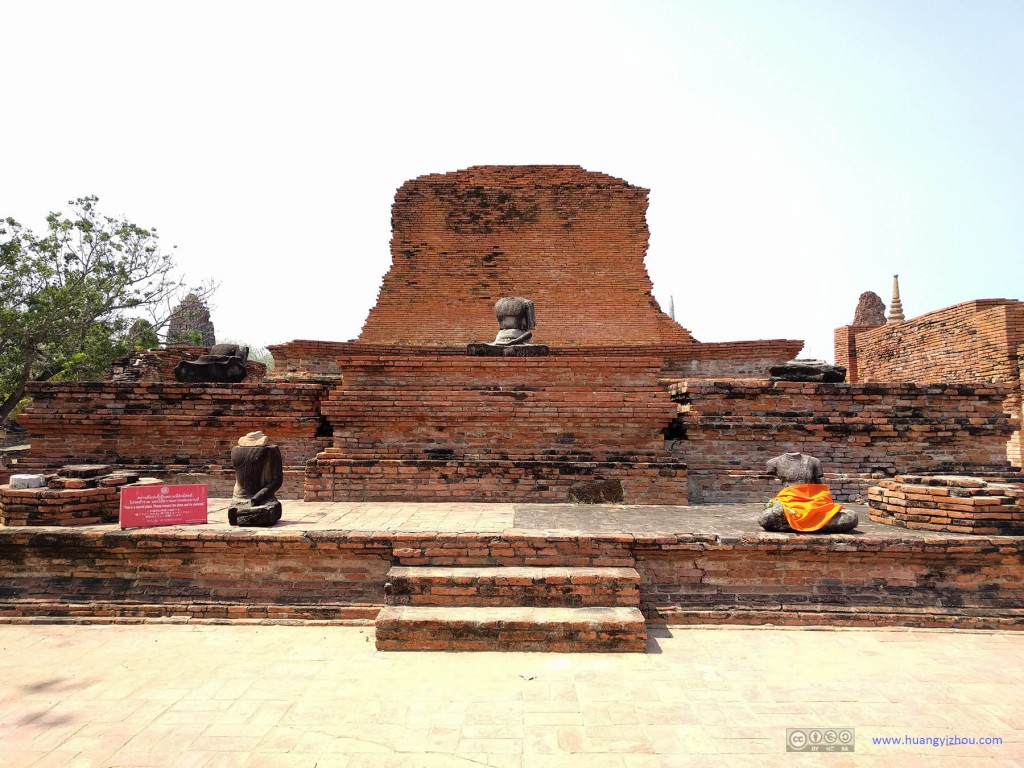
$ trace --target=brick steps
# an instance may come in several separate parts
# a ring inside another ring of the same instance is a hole
[[[447,606],[534,606],[538,607],[639,606],[639,575],[635,568],[558,567],[408,567],[396,566],[389,571],[386,589],[389,605]]]
[[[378,615],[376,623],[377,650],[526,651],[564,652],[644,652],[646,645],[646,624],[638,608],[624,606],[567,608],[563,607],[462,606],[453,607],[387,605]]]
[[[646,623],[640,609],[640,578],[636,568],[624,567],[509,566],[501,567],[427,566],[392,566],[385,587],[386,604],[376,619],[376,641],[378,650],[525,651],[569,652],[643,652],[646,648]]]

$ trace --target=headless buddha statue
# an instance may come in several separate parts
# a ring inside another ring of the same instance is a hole
[[[231,452],[231,460],[236,472],[236,481],[228,514],[229,524],[245,527],[270,527],[280,520],[282,505],[274,495],[283,483],[282,457],[278,445],[268,445],[269,437],[261,432],[251,432],[241,438]]]
[[[797,452],[789,452],[771,459],[767,463],[767,472],[781,479],[785,486],[772,500],[757,521],[767,531],[838,533],[852,530],[857,527],[859,520],[857,514],[833,502],[827,485],[823,484],[823,470],[820,460]]]
[[[499,324],[499,331],[493,345],[504,346],[526,344],[532,337],[532,332],[536,327],[534,309],[534,303],[530,300],[518,297],[505,297],[498,300],[493,308]]]

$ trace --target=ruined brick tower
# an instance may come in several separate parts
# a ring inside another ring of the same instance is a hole
[[[589,172],[577,166],[478,166],[452,173],[428,175],[408,181],[398,190],[393,208],[392,264],[358,342],[440,347],[492,340],[496,329],[492,306],[499,297],[516,295],[532,299],[537,309],[536,342],[559,346],[667,345],[692,343],[691,335],[661,310],[651,294],[652,284],[643,263],[649,236],[646,220],[648,190],[602,173]]]

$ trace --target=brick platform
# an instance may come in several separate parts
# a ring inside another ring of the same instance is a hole
[[[103,465],[66,465],[58,474],[49,476],[45,488],[13,489],[8,485],[0,485],[0,526],[76,526],[118,522],[120,509],[120,489],[125,486],[139,484],[140,479],[137,473],[125,472],[110,472],[110,467]],[[146,477],[141,483],[148,485],[161,482]]]
[[[770,534],[756,528],[757,505],[693,507],[636,507],[605,505],[522,505],[308,504],[285,500],[284,524],[270,529],[231,529],[226,520],[227,500],[212,500],[209,525],[129,531],[98,525],[75,528],[0,528],[0,619],[10,621],[38,619],[80,621],[206,620],[372,622],[383,606],[391,567],[425,567],[423,583],[436,579],[435,568],[635,568],[640,578],[640,608],[650,622],[993,628],[1024,629],[1024,537],[963,535],[887,527],[868,520],[865,511],[857,533],[833,536]],[[498,584],[496,577],[479,581],[485,591]],[[444,518],[445,527],[429,529],[430,521]],[[530,600],[529,584],[519,596]]]
[[[0,526],[68,526],[118,522],[120,494],[117,487],[104,487],[73,489],[11,489],[9,485],[0,485]]]
[[[665,450],[663,433],[677,411],[658,378],[663,359],[634,351],[628,355],[592,355],[527,358],[486,358],[436,354],[396,354],[350,345],[339,358],[338,366],[346,372],[342,383],[334,385],[320,407],[333,429],[333,445],[306,466],[305,499],[309,501],[376,500],[419,500],[568,501],[570,484],[593,479],[620,481],[628,503],[686,503],[686,465]]]
[[[882,481],[869,491],[870,516],[873,521],[900,527],[971,534],[1024,535],[1024,481],[1018,476],[993,479],[959,476],[899,476],[891,480]]]

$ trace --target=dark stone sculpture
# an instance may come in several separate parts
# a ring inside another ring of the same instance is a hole
[[[767,461],[767,473],[778,477],[786,487],[814,485],[823,486],[823,469],[819,459],[796,452],[788,452]],[[782,504],[774,499],[760,516],[757,522],[764,530],[779,532],[797,532],[790,525]],[[842,507],[825,525],[815,531],[817,533],[841,533],[855,529],[859,522],[857,513]]]
[[[200,356],[194,361],[184,360],[178,363],[174,370],[176,381],[191,383],[207,382],[222,383],[235,383],[243,381],[247,374],[246,365],[250,348],[233,344],[219,344],[213,346],[208,353]]]
[[[879,295],[871,291],[861,293],[856,309],[852,325],[857,326],[878,327],[886,324],[886,307]]]
[[[821,360],[805,359],[799,359],[772,366],[769,371],[771,381],[838,383],[845,382],[847,369],[842,366],[828,364]]]
[[[467,344],[467,354],[474,356],[535,356],[548,354],[548,346],[529,344],[533,330],[536,326],[533,301],[519,297],[504,297],[495,302],[494,311],[499,324],[499,331],[494,341],[489,344]]]
[[[236,472],[236,480],[231,504],[228,509],[228,518],[231,525],[245,527],[271,527],[281,519],[282,504],[274,495],[283,483],[283,466],[280,448],[275,445],[268,445],[269,437],[258,430],[241,437],[231,452],[231,460]]]

